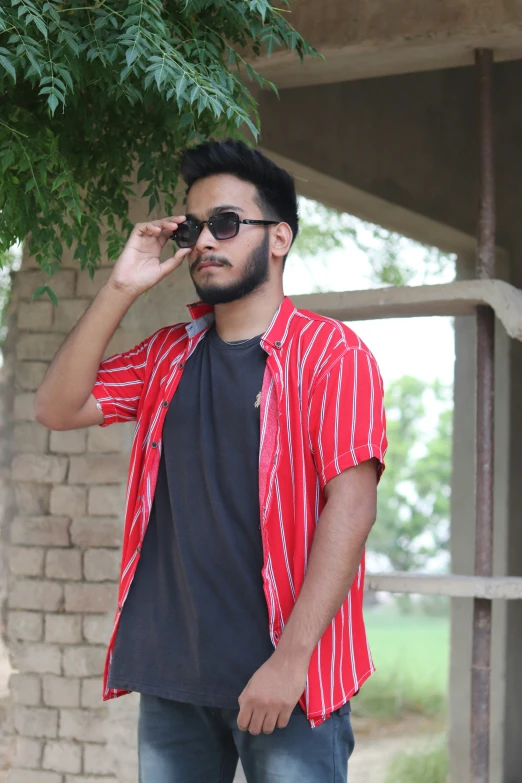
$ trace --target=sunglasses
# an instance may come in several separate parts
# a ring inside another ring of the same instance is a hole
[[[171,238],[181,248],[194,247],[202,231],[205,224],[207,224],[210,231],[214,238],[218,240],[225,240],[234,238],[239,232],[240,224],[259,225],[271,225],[276,224],[280,221],[275,221],[244,219],[240,219],[237,213],[233,212],[222,212],[222,213],[212,216],[206,221],[199,221],[193,218],[189,218],[185,221],[172,233]]]

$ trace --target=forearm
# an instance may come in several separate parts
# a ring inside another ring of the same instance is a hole
[[[296,603],[286,624],[277,649],[279,655],[304,662],[309,660],[317,644],[346,598],[357,572],[367,538],[375,518],[373,502],[351,505],[352,511],[347,511],[344,497],[333,497],[327,501],[319,520],[312,545],[306,575]]]
[[[36,419],[52,429],[58,429],[85,404],[94,385],[99,367],[108,344],[120,322],[134,300],[127,294],[107,284],[100,291],[86,312],[62,344],[50,365],[35,397],[34,410]]]

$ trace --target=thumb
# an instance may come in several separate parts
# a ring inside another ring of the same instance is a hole
[[[160,264],[161,271],[161,280],[175,269],[181,265],[185,257],[189,255],[192,249],[193,248],[182,248],[177,251],[174,256],[170,257]]]

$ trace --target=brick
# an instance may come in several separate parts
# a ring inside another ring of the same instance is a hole
[[[16,611],[10,611],[8,617],[8,624],[7,628],[8,638],[13,641],[41,641],[43,634],[43,615],[38,612]]]
[[[65,607],[67,612],[86,612],[98,613],[107,612],[117,603],[117,585],[109,584],[70,584],[65,586]]]
[[[51,514],[63,515],[72,517],[86,514],[87,500],[87,487],[67,485],[59,485],[51,488],[50,501],[50,508]]]
[[[57,772],[78,773],[82,771],[82,749],[80,745],[65,741],[54,741],[45,743],[42,765],[43,769],[51,770]]]
[[[108,280],[111,274],[112,270],[111,268],[102,268],[95,271],[94,279],[92,282],[87,270],[82,270],[78,275],[76,290],[76,296],[81,297],[94,298]]]
[[[81,686],[81,696],[80,703],[83,708],[99,708],[102,703],[103,682],[101,677],[98,677],[90,679],[83,679]]]
[[[77,644],[82,642],[82,618],[80,615],[58,614],[45,614],[45,641],[50,643],[65,644]]]
[[[104,614],[102,615],[83,616],[83,635],[85,640],[91,644],[101,644],[108,645],[114,622],[112,614]]]
[[[45,566],[45,574],[48,579],[80,580],[82,577],[81,553],[77,550],[73,549],[65,549],[51,549],[47,551]]]
[[[63,667],[65,676],[72,677],[89,677],[103,674],[106,655],[106,649],[103,647],[97,647],[90,645],[88,646],[70,647],[65,649],[63,653]]]
[[[91,455],[88,454],[83,456],[71,456],[70,461],[69,482],[73,484],[81,484],[122,483],[126,482],[128,467],[128,458],[121,454],[113,454],[109,456]]]
[[[42,643],[34,643],[30,646],[26,644],[19,643],[11,646],[15,668],[24,673],[54,674],[61,675],[61,664],[62,656],[60,648],[56,646]]]
[[[132,433],[134,429],[134,422],[122,423],[117,427],[107,427],[93,426],[87,429],[87,451],[97,453],[115,453],[123,451],[130,451],[132,437]],[[127,428],[130,423],[130,429]]]
[[[13,766],[17,768],[39,769],[42,755],[43,745],[42,741],[19,736],[16,737],[15,756]]]
[[[85,742],[101,742],[105,741],[105,733],[104,726],[105,710],[64,709],[60,711],[60,716],[59,737]]]
[[[58,710],[39,707],[28,707],[20,705],[15,705],[13,709],[14,725],[18,733],[28,737],[44,738],[55,739],[58,734]]]
[[[41,684],[40,677],[34,674],[24,674],[16,673],[11,675],[9,682],[9,688],[14,703],[29,706],[38,706],[41,702]]]
[[[53,304],[49,301],[35,301],[28,303],[20,302],[18,306],[18,321],[17,325],[20,330],[29,330],[36,331],[41,330],[45,331],[51,327],[53,318]]]
[[[15,421],[34,421],[34,415],[33,411],[34,397],[35,396],[33,392],[23,392],[17,394],[14,400],[14,417]]]
[[[69,546],[69,530],[70,520],[64,517],[45,516],[25,517],[19,516],[14,518],[11,529],[11,540],[12,544],[51,546]]]
[[[50,441],[50,448],[51,452],[66,453],[84,453],[86,446],[86,431],[80,430],[56,431],[51,432]]]
[[[9,551],[9,568],[11,573],[17,576],[42,576],[43,573],[44,549],[37,547],[24,547],[12,546]]]
[[[7,779],[7,783],[62,783],[63,777],[61,774],[57,773],[38,770],[12,769]]]
[[[43,677],[43,700],[46,705],[54,707],[72,708],[79,707],[80,701],[80,679],[69,678],[48,674]]]
[[[16,504],[19,514],[30,516],[38,516],[47,514],[49,511],[50,485],[30,483],[30,484],[16,482],[12,482],[14,489]]]
[[[28,361],[17,361],[15,368],[15,380],[18,386],[22,389],[30,391],[36,391],[39,387],[43,379],[48,367],[48,362]]]
[[[84,554],[84,576],[87,581],[119,581],[120,565],[121,556],[119,551],[114,549],[100,549],[88,549]]]
[[[21,271],[16,274],[15,281],[16,294],[22,299],[32,299],[33,292],[44,282],[50,286],[58,298],[69,297],[73,296],[75,287],[76,277],[76,272],[72,270],[61,270],[55,274],[52,278],[45,278],[44,273],[40,270],[33,271]]]
[[[74,776],[66,775],[65,783],[119,783],[119,778],[112,776]]]
[[[88,501],[88,513],[94,515],[103,515],[101,516],[113,515],[117,516],[125,512],[125,487],[121,484],[115,484],[113,485],[96,485],[89,488]]]
[[[119,783],[119,778],[112,776],[74,776],[66,775],[65,783]]]
[[[91,299],[85,299],[75,298],[73,299],[61,299],[58,308],[55,308],[54,315],[54,322],[52,325],[52,331],[62,332],[68,334],[76,325],[87,309],[91,302]]]
[[[86,744],[84,747],[84,759],[83,757],[84,773],[89,774],[108,775],[114,771],[111,758],[106,745]]]
[[[23,361],[32,360],[50,362],[54,357],[63,342],[64,338],[62,334],[45,333],[24,334],[18,337],[16,344],[16,359]]]
[[[68,458],[54,455],[28,454],[21,454],[14,457],[12,464],[12,477],[13,481],[44,483],[55,484],[61,483],[66,478],[68,463]]]
[[[49,431],[36,421],[25,421],[15,423],[13,431],[12,448],[13,452],[47,452],[49,441]]]
[[[81,517],[72,519],[70,531],[71,539],[73,545],[83,548],[98,547],[120,547],[122,542],[123,528],[123,520],[115,517]]]
[[[63,592],[63,585],[47,581],[34,579],[32,580],[21,580],[15,580],[8,596],[9,607],[16,609],[24,609],[46,611],[57,611],[62,608],[64,599]]]

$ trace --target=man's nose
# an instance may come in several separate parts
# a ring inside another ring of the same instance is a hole
[[[217,241],[210,231],[207,224],[205,223],[199,236],[195,246],[195,249],[199,255],[200,254],[205,251],[211,249],[216,249],[218,245]]]

